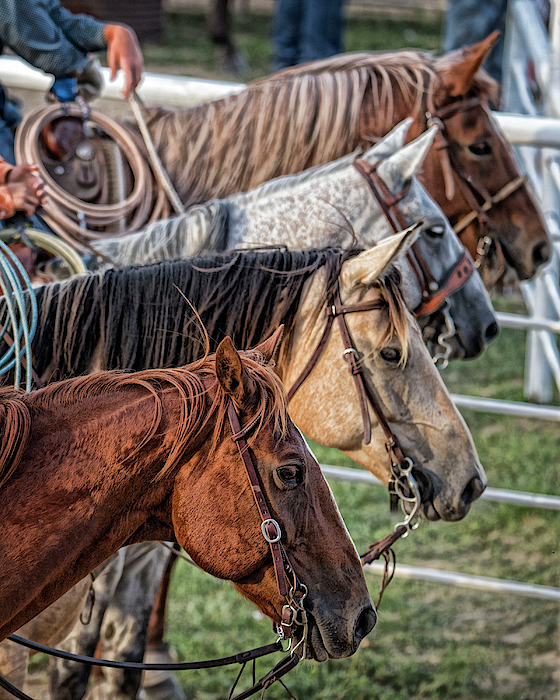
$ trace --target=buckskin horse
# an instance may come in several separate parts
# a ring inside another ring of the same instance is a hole
[[[288,414],[283,385],[269,366],[281,338],[281,329],[251,352],[238,353],[227,336],[220,344],[215,355],[178,369],[148,370],[131,374],[107,372],[66,380],[27,395],[11,388],[0,391],[2,442],[0,465],[2,544],[0,552],[0,640],[30,620],[123,545],[159,538],[177,540],[201,568],[216,577],[231,580],[239,591],[274,621],[285,637],[301,636],[300,655],[313,659],[342,658],[353,654],[375,624],[376,614],[368,592],[359,558],[316,461]]]
[[[300,171],[333,160],[360,148],[367,149],[402,120],[410,115],[415,119],[408,138],[413,139],[435,120],[442,131],[427,159],[420,179],[459,232],[490,286],[510,264],[521,280],[530,278],[549,257],[550,241],[542,217],[510,150],[490,112],[488,102],[496,97],[497,85],[481,68],[496,39],[495,33],[477,45],[438,57],[418,51],[351,53],[288,68],[253,83],[238,94],[187,109],[149,108],[146,112],[148,126],[164,164],[183,202],[188,206],[245,191],[275,177]]]
[[[315,366],[290,401],[290,413],[313,440],[340,448],[387,483],[391,472],[381,420],[368,407],[364,414],[352,377],[347,371],[341,327],[334,323],[330,334],[321,339],[334,317],[325,312],[335,302],[345,316],[348,330],[364,371],[364,381],[371,387],[398,442],[413,461],[422,492],[422,515],[431,519],[459,520],[482,491],[486,482],[468,431],[456,410],[402,300],[392,274],[380,278],[400,247],[407,245],[407,234],[399,234],[360,254],[332,250],[299,252],[275,251],[237,253],[116,270],[47,286],[37,291],[40,322],[34,345],[36,370],[46,378],[90,371],[94,366],[137,369],[147,365],[178,364],[198,354],[201,346],[192,333],[193,314],[177,291],[178,286],[196,306],[213,342],[228,332],[238,345],[250,346],[267,335],[270,326],[284,320],[287,336],[276,367],[289,388],[294,386],[321,340],[322,351]],[[87,680],[68,684],[69,668],[59,668],[59,687],[66,695],[83,692]],[[98,632],[93,625],[79,628],[83,644],[96,646]],[[138,593],[151,608],[155,591]],[[134,653],[142,658],[145,631]],[[341,301],[327,303],[338,285]],[[112,696],[121,698],[122,677]]]

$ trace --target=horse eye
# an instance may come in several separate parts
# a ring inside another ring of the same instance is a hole
[[[275,473],[283,486],[294,487],[303,483],[303,471],[301,467],[297,465],[291,465],[278,468]]]
[[[468,147],[471,153],[476,156],[480,157],[489,156],[492,154],[492,147],[490,143],[486,142],[479,142],[468,145]]]
[[[446,229],[444,225],[432,225],[434,226],[424,228],[423,231],[431,238],[435,239],[439,239],[443,237]]]
[[[399,350],[394,348],[384,348],[380,353],[381,358],[389,363],[396,364],[401,360],[401,354]]]

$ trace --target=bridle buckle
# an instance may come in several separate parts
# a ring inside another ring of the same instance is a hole
[[[278,542],[281,540],[282,533],[281,528],[279,524],[275,519],[270,518],[265,520],[261,523],[261,528],[263,535],[264,539],[270,544]],[[267,529],[269,525],[273,526],[275,530],[275,535],[272,536],[269,534]]]

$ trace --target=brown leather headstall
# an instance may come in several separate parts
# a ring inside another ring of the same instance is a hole
[[[484,106],[478,97],[474,96],[469,98],[464,98],[444,107],[425,111],[426,125],[437,124],[439,128],[438,141],[438,150],[444,175],[450,167],[458,181],[461,192],[471,211],[459,220],[454,227],[455,232],[459,235],[474,221],[478,221],[480,230],[475,265],[477,269],[484,262],[492,247],[487,241],[488,237],[493,240],[497,256],[503,268],[497,278],[503,274],[506,264],[498,238],[492,235],[494,228],[487,214],[493,207],[506,199],[526,183],[528,175],[519,175],[504,185],[496,194],[492,195],[481,182],[465,169],[459,161],[450,143],[445,125],[445,121],[459,114],[474,108]]]
[[[463,254],[448,273],[445,282],[441,282],[435,279],[423,254],[418,242],[414,242],[405,255],[418,282],[421,292],[422,302],[414,311],[414,315],[418,317],[435,313],[444,303],[447,298],[464,285],[474,270],[474,264],[470,255]],[[407,228],[408,224],[399,208],[398,204],[410,189],[410,182],[397,194],[392,194],[377,172],[379,161],[373,166],[359,158],[354,161],[354,166],[364,179],[379,205],[394,233],[398,233]]]
[[[233,434],[232,438],[235,442],[244,465],[255,501],[262,521],[261,530],[264,538],[270,547],[278,589],[280,596],[286,599],[287,603],[283,606],[280,623],[277,630],[281,639],[288,639],[293,637],[298,627],[303,627],[303,642],[305,646],[306,624],[306,615],[303,602],[307,594],[307,587],[300,582],[295,571],[281,542],[282,532],[280,525],[272,516],[260,484],[259,478],[250,453],[246,437],[256,426],[262,417],[260,413],[243,429],[233,402],[230,398],[228,405],[228,416]]]

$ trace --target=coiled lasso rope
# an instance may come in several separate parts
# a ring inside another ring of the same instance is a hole
[[[17,131],[15,144],[16,162],[38,165],[38,173],[45,183],[45,190],[48,196],[41,215],[49,227],[70,244],[82,251],[88,247],[88,241],[106,237],[120,237],[136,231],[155,220],[167,217],[170,213],[169,200],[176,211],[184,211],[183,206],[163,170],[142,115],[138,98],[134,93],[129,101],[145,139],[151,166],[146,159],[140,139],[123,124],[99,111],[74,102],[49,104],[25,117]],[[40,134],[47,123],[64,116],[76,117],[99,126],[118,146],[129,165],[133,176],[133,189],[123,201],[111,204],[94,204],[78,199],[59,186],[51,176],[41,161],[39,146]],[[129,222],[117,231],[101,232],[97,228],[110,227],[123,222]]]
[[[37,327],[37,304],[30,280],[23,266],[18,259],[4,242],[0,239],[0,289],[6,301],[6,314],[0,321],[0,335],[10,347],[0,358],[0,374],[5,374],[14,368],[14,386],[19,388],[21,383],[22,360],[25,356],[25,368],[26,376],[25,385],[26,391],[31,391],[32,385],[32,360],[31,343]],[[29,324],[26,303],[28,299],[30,306],[31,325]]]

